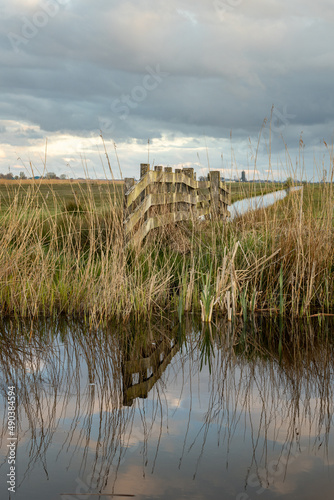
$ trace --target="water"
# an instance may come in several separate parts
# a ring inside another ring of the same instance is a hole
[[[278,201],[284,199],[287,195],[287,190],[278,191],[264,195],[243,199],[235,202],[228,208],[231,214],[231,219],[238,216],[242,215],[250,210],[254,210],[267,207],[272,205]],[[302,187],[298,186],[290,189],[293,191],[302,189]]]
[[[111,494],[133,495],[138,499],[278,499],[332,499],[334,486],[333,403],[334,344],[331,338],[333,323],[325,322],[320,329],[318,320],[304,324],[283,326],[258,318],[246,330],[241,322],[233,327],[222,320],[216,327],[203,327],[188,320],[181,326],[171,323],[109,328],[107,332],[88,332],[78,325],[44,324],[35,327],[30,341],[30,326],[18,333],[11,324],[1,326],[1,405],[3,417],[1,439],[0,498],[9,498],[6,483],[8,434],[5,399],[8,385],[16,387],[17,405],[16,492],[11,498],[29,500],[109,499]],[[295,344],[283,341],[287,333],[295,335]],[[279,338],[283,340],[282,355],[278,346]]]

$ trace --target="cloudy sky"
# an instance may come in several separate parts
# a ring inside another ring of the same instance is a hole
[[[208,168],[219,169],[227,176],[236,175],[245,168],[249,177],[285,177],[296,171],[297,177],[316,177],[329,169],[329,158],[334,129],[334,4],[331,0],[160,0],[0,0],[0,172],[5,173],[10,169],[15,174],[32,164],[35,175],[43,172],[45,160],[47,170],[76,177],[85,175],[84,166],[91,177],[104,177],[107,165],[100,133],[101,129],[115,177],[120,177],[115,146],[123,176],[138,176],[140,162],[173,166],[194,166],[199,175]],[[299,149],[301,133],[303,162]]]

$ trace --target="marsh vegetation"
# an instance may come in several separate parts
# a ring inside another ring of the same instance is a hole
[[[154,231],[139,248],[124,244],[122,187],[107,183],[84,182],[71,184],[57,184],[34,181],[15,188],[11,185],[2,186],[0,228],[0,311],[3,316],[35,318],[39,316],[52,317],[62,315],[84,318],[93,325],[115,318],[126,322],[130,317],[143,318],[170,313],[178,314],[180,319],[185,312],[201,313],[206,320],[214,316],[247,314],[261,312],[298,316],[332,312],[334,300],[333,189],[332,184],[305,184],[303,190],[291,194],[271,207],[249,212],[226,224],[219,220],[193,221]]]

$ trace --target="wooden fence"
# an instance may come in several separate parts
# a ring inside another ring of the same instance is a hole
[[[125,219],[124,223],[126,238],[135,244],[141,242],[152,229],[180,221],[188,220],[211,214],[211,217],[226,218],[229,214],[227,207],[230,203],[230,193],[225,184],[220,179],[220,171],[210,171],[207,181],[197,181],[193,168],[175,169],[174,173],[170,167],[155,166],[152,171],[149,164],[141,164],[140,179],[136,184],[133,178],[125,178]]]
[[[176,338],[170,339],[165,338],[157,342],[142,349],[143,350],[131,359],[126,356],[122,363],[123,387],[123,406],[132,406],[134,398],[147,398],[149,392],[166,369],[175,355],[178,351],[180,347]]]

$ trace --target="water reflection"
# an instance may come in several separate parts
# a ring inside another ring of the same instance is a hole
[[[89,331],[82,325],[45,323],[30,325],[1,324],[0,355],[2,408],[8,384],[17,387],[19,431],[17,492],[16,499],[72,498],[100,498],[90,493],[134,495],[138,498],[221,498],[242,499],[262,497],[313,498],[321,486],[322,498],[331,498],[334,453],[332,441],[333,393],[333,342],[331,337],[332,323],[306,322],[298,324],[281,324],[258,317],[246,329],[242,322],[232,325],[221,321],[216,325],[203,327],[189,320],[182,325],[170,321],[142,326],[112,327],[103,331]],[[1,490],[5,499],[8,465],[5,461],[7,430],[4,418],[1,434]]]

